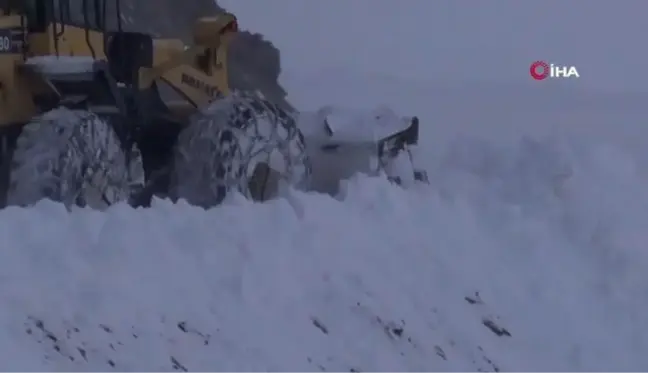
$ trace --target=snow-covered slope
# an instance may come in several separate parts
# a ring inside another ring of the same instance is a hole
[[[292,101],[302,109],[330,103],[365,109],[385,102],[402,113],[421,116],[432,185],[406,190],[398,189],[383,180],[358,176],[343,184],[340,196],[296,192],[283,199],[259,205],[234,198],[222,207],[208,211],[158,200],[151,209],[135,210],[118,205],[105,213],[80,209],[69,213],[62,207],[45,201],[30,209],[9,208],[1,211],[0,312],[0,370],[308,370],[344,371],[395,370],[645,370],[648,365],[648,314],[648,282],[644,271],[648,263],[648,201],[644,126],[648,113],[643,100],[627,97],[562,93],[560,89],[470,83],[392,75],[382,67],[362,69],[343,61],[334,66],[311,58],[309,66],[282,75]],[[320,29],[306,23],[289,38],[270,28],[286,25],[258,22],[259,31],[278,37],[278,46],[314,56],[308,42]],[[238,13],[243,27],[254,27],[255,0],[222,2]],[[393,26],[368,30],[378,42],[389,36],[380,32],[405,29]],[[276,0],[290,8],[296,3]]]
[[[645,226],[647,198],[627,156],[612,149],[528,143],[516,149],[494,149],[481,142],[458,148],[435,175],[446,177],[431,190],[399,190],[381,180],[358,178],[350,181],[339,201],[323,195],[294,194],[291,199],[256,205],[240,200],[210,211],[160,202],[152,209],[135,211],[120,205],[106,213],[79,211],[69,214],[60,206],[45,202],[29,210],[9,209],[2,212],[3,260],[0,265],[4,354],[0,368],[10,370],[111,370],[165,370],[174,369],[174,364],[192,370],[496,370],[634,370],[645,366],[646,338]],[[574,173],[567,183],[559,185],[568,165]]]

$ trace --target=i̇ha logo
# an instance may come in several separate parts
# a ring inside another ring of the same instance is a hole
[[[532,78],[539,81],[544,80],[548,78],[579,78],[580,76],[576,67],[574,66],[564,66],[556,65],[552,63],[548,63],[544,61],[536,61],[531,64],[529,71]]]

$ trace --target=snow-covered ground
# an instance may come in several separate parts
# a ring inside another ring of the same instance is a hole
[[[358,176],[343,184],[340,196],[293,192],[288,198],[257,205],[237,198],[211,211],[160,201],[145,211],[116,206],[104,213],[82,209],[69,213],[61,206],[45,201],[30,209],[7,208],[0,213],[1,260],[0,265],[0,370],[291,370],[361,371],[384,370],[635,370],[648,370],[648,275],[648,195],[645,96],[582,92],[578,86],[533,85],[524,80],[477,82],[422,74],[425,66],[432,69],[434,48],[420,23],[414,31],[411,19],[429,20],[417,0],[409,13],[401,7],[396,18],[372,16],[391,3],[384,0],[327,1],[325,8],[315,1],[275,0],[272,11],[258,12],[256,0],[227,0],[221,4],[238,13],[242,25],[267,34],[283,50],[286,69],[282,78],[296,106],[307,109],[330,103],[362,109],[385,103],[402,113],[420,115],[431,185],[403,191],[380,179]],[[341,4],[357,14],[345,15],[336,30],[321,21],[341,15]],[[384,60],[369,66],[379,56],[402,59],[398,69],[391,70]],[[370,54],[387,45],[409,55]],[[356,35],[342,25],[363,23],[366,35]],[[410,49],[395,42],[417,37]],[[402,60],[419,57],[427,60],[409,66]]]

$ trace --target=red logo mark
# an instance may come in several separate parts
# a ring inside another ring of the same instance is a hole
[[[536,61],[531,64],[529,71],[532,78],[536,80],[543,80],[547,78],[550,74],[550,65],[543,61]]]

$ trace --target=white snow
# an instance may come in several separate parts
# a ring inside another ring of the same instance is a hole
[[[515,370],[520,371],[640,371],[648,367],[648,280],[648,193],[645,163],[647,107],[643,96],[582,92],[561,86],[440,81],[423,77],[414,81],[383,69],[327,66],[325,54],[316,66],[318,45],[309,45],[309,38],[319,34],[337,40],[344,52],[334,58],[353,60],[354,45],[344,45],[345,35],[304,23],[298,32],[285,33],[283,22],[261,22],[256,0],[223,1],[223,5],[238,14],[242,25],[279,38],[277,43],[290,57],[297,49],[313,63],[281,75],[295,104],[308,110],[329,104],[365,109],[387,104],[401,115],[419,115],[432,185],[402,190],[381,179],[359,175],[344,183],[339,196],[293,192],[284,198],[258,205],[233,197],[223,206],[209,211],[158,200],[151,209],[134,210],[120,205],[103,212],[84,210],[67,211],[61,206],[45,201],[29,209],[8,208],[1,212],[0,311],[0,370],[104,371],[109,370],[173,370],[173,360],[192,371],[234,370],[435,371]],[[395,24],[366,30],[366,44],[404,37],[381,32],[409,32],[404,9]],[[511,336],[498,336],[482,324],[485,318],[506,329]],[[306,2],[275,0],[273,7],[286,6],[281,14],[291,14],[289,8]],[[345,2],[330,1],[332,11],[318,16],[331,19]]]
[[[370,144],[375,144],[380,141],[407,129],[411,124],[411,118],[406,118],[399,116],[387,107],[381,106],[370,111],[362,110],[356,111],[345,108],[327,106],[313,113],[301,113],[307,118],[313,116],[318,127],[326,127],[329,131],[325,131],[321,128],[312,129],[313,123],[299,126],[307,139],[311,137],[318,141],[326,140],[331,143]],[[326,133],[322,137],[322,132],[330,132]],[[306,120],[307,123],[314,120]]]
[[[94,67],[95,59],[91,57],[79,56],[37,56],[28,58],[25,62],[26,65],[32,66],[42,72],[48,74],[68,74],[92,72]]]

